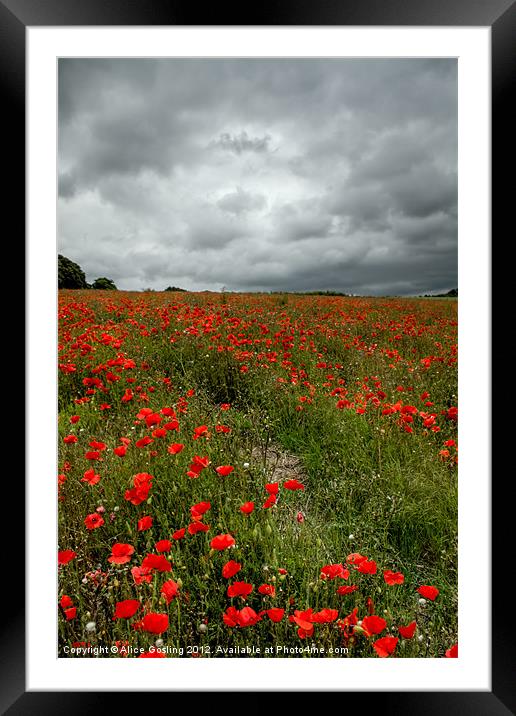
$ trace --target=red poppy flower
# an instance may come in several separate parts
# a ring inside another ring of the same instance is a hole
[[[201,522],[200,519],[188,525],[188,532],[190,535],[194,535],[200,532],[206,532],[210,530],[210,526],[205,524]]]
[[[169,619],[167,614],[149,613],[143,617],[140,623],[142,630],[154,634],[160,634],[166,631],[169,626]]]
[[[238,624],[238,618],[239,612],[235,607],[231,606],[226,611],[223,615],[223,620],[226,625],[230,627],[236,627]]]
[[[175,443],[167,447],[168,454],[169,453],[174,455],[180,453],[184,448],[184,444],[181,444]]]
[[[95,449],[96,450],[103,451],[108,447],[105,443],[97,441],[92,441],[89,443],[89,447],[91,447]]]
[[[98,451],[89,451],[85,453],[85,458],[89,460],[101,460],[100,452]]]
[[[223,550],[231,547],[236,544],[235,539],[229,534],[222,534],[213,538],[210,543],[210,548],[217,550]]]
[[[339,623],[340,628],[347,634],[350,626],[355,626],[358,621],[358,607],[355,607],[351,613],[342,619]]]
[[[337,594],[342,595],[347,595],[352,593],[358,590],[358,586],[356,585],[346,585],[339,587],[337,590]]]
[[[58,565],[65,565],[76,557],[76,552],[69,550],[58,551]]]
[[[274,597],[276,593],[275,587],[273,585],[269,584],[263,584],[257,589],[260,594],[269,596]]]
[[[152,409],[148,408],[142,408],[136,416],[137,420],[143,420],[145,419],[147,415],[151,415],[153,413]]]
[[[136,441],[135,445],[137,448],[141,448],[145,447],[153,442],[152,438],[149,437],[149,436],[145,436],[137,441]]]
[[[288,618],[289,620],[295,623],[302,629],[308,632],[313,629],[312,622],[312,617],[313,611],[310,607],[310,609],[303,611],[295,610],[294,615]]]
[[[131,569],[131,573],[133,577],[135,584],[139,585],[143,583],[150,583],[152,580],[152,569],[139,567],[136,566]]]
[[[406,639],[411,639],[414,635],[418,623],[414,620],[410,624],[406,626],[401,626],[397,628],[401,636]]]
[[[167,560],[165,556],[163,555],[148,554],[142,561],[141,567],[147,569],[152,569],[156,570],[160,572],[167,572],[172,571],[172,567],[171,563]]]
[[[273,495],[277,495],[279,491],[279,482],[274,482],[276,483],[269,483],[265,485],[265,489],[269,494]]]
[[[152,413],[146,416],[145,417],[145,422],[147,427],[150,427],[154,425],[159,425],[161,421],[161,418],[159,414],[155,413]]]
[[[101,515],[95,512],[95,513],[90,514],[85,518],[84,523],[89,531],[100,527],[104,524],[104,520]]]
[[[162,586],[160,592],[165,598],[168,605],[177,594],[179,590],[179,585],[173,580],[167,580]]]
[[[231,432],[231,428],[227,426],[218,424],[215,427],[216,432],[219,433],[229,433]]]
[[[445,657],[448,658],[458,658],[458,644],[454,644],[453,646],[448,649],[445,653]]]
[[[72,607],[64,610],[65,616],[67,621],[73,620],[76,616],[77,612],[77,608],[76,607]]]
[[[197,426],[194,430],[193,436],[192,436],[194,440],[196,440],[202,437],[204,437],[208,438],[210,434],[209,435],[208,429],[206,425]]]
[[[150,516],[145,516],[138,520],[137,527],[138,531],[145,531],[151,528],[153,523],[153,518]]]
[[[63,438],[63,442],[66,444],[73,444],[78,442],[78,438],[74,435],[68,435]]]
[[[220,404],[220,410],[225,411],[229,410],[231,408],[231,404],[227,403],[224,403]]]
[[[266,500],[263,505],[263,508],[266,509],[271,507],[276,503],[277,499],[276,494],[270,494],[268,498]]]
[[[332,580],[338,578],[347,579],[349,576],[349,570],[341,564],[331,564],[324,566],[321,570],[320,575],[321,579],[327,579]]]
[[[121,601],[116,603],[115,612],[113,619],[117,619],[122,618],[127,619],[133,617],[139,609],[141,605],[140,600],[133,600],[132,599]]]
[[[358,553],[353,553],[349,555],[348,555],[346,560],[349,564],[358,565],[363,561],[367,561],[367,557],[364,556]]]
[[[150,650],[142,653],[137,657],[140,658],[166,658],[166,656],[163,650],[156,649],[152,649]]]
[[[167,430],[163,428],[157,428],[151,432],[152,436],[152,437],[157,438],[157,439],[165,437],[167,434]]]
[[[436,587],[428,585],[421,585],[416,591],[423,597],[433,601],[435,600],[439,593],[439,591]]]
[[[81,480],[81,481],[86,482],[91,485],[93,485],[97,484],[100,480],[100,475],[95,473],[94,469],[92,468],[91,468],[85,472],[84,476]]]
[[[298,628],[297,633],[300,639],[304,639],[309,638],[313,635],[314,630],[314,626],[312,625],[311,624],[309,629]]]
[[[127,447],[124,445],[123,445],[116,447],[113,451],[117,456],[121,457],[125,456],[125,455],[127,451]]]
[[[385,570],[383,574],[385,583],[390,586],[398,584],[402,584],[404,581],[404,575],[399,572],[394,572],[390,570]]]
[[[193,517],[201,516],[211,509],[211,502],[200,502],[190,508],[191,513]]]
[[[315,623],[330,623],[334,621],[338,618],[338,610],[329,608],[325,608],[317,612],[313,613],[311,617],[311,621]]]
[[[157,542],[156,541],[155,547],[156,551],[160,553],[163,552],[167,552],[171,550],[172,544],[170,540],[168,540],[164,539]]]
[[[242,513],[247,515],[251,514],[254,511],[255,503],[251,501],[245,503],[239,508]]]
[[[172,538],[175,540],[180,540],[184,538],[186,532],[186,528],[182,528],[182,529],[177,530],[172,534]]]
[[[73,602],[71,598],[67,595],[63,595],[59,603],[62,608],[65,609],[70,607],[73,606]]]
[[[366,636],[370,636],[378,634],[382,632],[386,628],[387,624],[386,620],[376,615],[371,615],[363,618],[361,626]]]
[[[294,491],[295,490],[304,490],[305,486],[301,483],[295,479],[284,481],[283,486],[285,489]]]
[[[377,568],[376,562],[373,560],[369,560],[365,560],[360,562],[357,568],[360,573],[367,574],[376,574]]]
[[[250,594],[253,590],[253,585],[243,582],[236,582],[227,587],[227,597],[233,597],[240,596],[244,598]]]
[[[131,556],[135,550],[133,546],[129,544],[121,543],[115,543],[112,547],[112,553],[108,560],[110,563],[119,564],[124,564],[130,562]]]
[[[233,560],[230,560],[223,566],[222,571],[222,575],[224,578],[229,579],[239,572],[241,569],[241,564]]]
[[[374,648],[379,657],[384,658],[390,656],[394,651],[399,640],[397,637],[387,636],[377,640],[377,641],[372,644]]]
[[[283,618],[285,611],[285,609],[277,608],[273,608],[266,610],[266,613],[273,622],[276,623],[280,622]]]
[[[76,415],[74,415],[70,417],[70,422],[71,424],[75,424],[80,421],[80,416]]]
[[[238,625],[243,628],[245,627],[252,626],[262,619],[252,608],[246,606],[238,612]]]
[[[230,473],[234,471],[234,467],[233,467],[229,465],[223,465],[225,466],[220,466],[216,468],[215,468],[217,473],[222,476],[226,476],[230,474]]]

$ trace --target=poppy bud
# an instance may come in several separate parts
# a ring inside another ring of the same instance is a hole
[[[182,588],[183,584],[183,582],[181,578],[179,577],[176,581],[177,584],[179,588]]]
[[[270,524],[271,523],[267,523],[265,529],[267,535],[268,533],[268,535],[272,534],[272,528]]]
[[[202,634],[204,634],[207,632],[208,628],[205,623],[202,623],[198,625],[198,632]]]

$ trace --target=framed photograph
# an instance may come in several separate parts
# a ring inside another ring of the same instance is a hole
[[[26,166],[17,160],[12,195],[26,221],[27,355],[26,604],[6,624],[2,648],[10,654],[2,680],[2,708],[13,715],[43,708],[58,713],[96,707],[99,691],[339,691],[396,702],[396,711],[435,713],[444,708],[467,708],[469,713],[506,713],[514,707],[507,639],[494,620],[491,506],[497,510],[493,528],[508,510],[491,493],[490,280],[492,218],[502,225],[508,187],[500,181],[508,132],[506,112],[513,61],[514,4],[501,2],[485,9],[389,3],[380,10],[360,4],[230,17],[228,7],[202,25],[184,8],[141,2],[128,7],[59,3],[5,2],[1,3],[3,84],[14,144],[27,149]]]

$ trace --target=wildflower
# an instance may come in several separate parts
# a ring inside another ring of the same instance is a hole
[[[137,527],[138,531],[145,531],[151,528],[153,523],[153,518],[150,516],[145,516],[138,520]]]
[[[458,658],[458,644],[456,643],[445,652],[445,657],[448,658]]]
[[[234,471],[234,467],[233,467],[229,465],[223,465],[225,466],[220,466],[216,468],[216,472],[220,475],[222,476],[226,476],[230,474],[230,473]]]
[[[84,523],[89,531],[100,527],[104,524],[104,520],[97,512],[90,514],[85,518]]]
[[[112,547],[112,555],[108,558],[108,562],[115,564],[124,564],[130,562],[131,556],[135,550],[133,546],[129,544],[121,543],[115,543]]]
[[[390,570],[385,570],[383,574],[384,574],[384,580],[386,584],[392,586],[392,585],[401,584],[404,582],[404,575],[399,572],[394,572]]]
[[[397,637],[388,636],[379,639],[373,643],[373,647],[380,658],[384,658],[390,656],[394,651],[399,640]]]
[[[68,563],[76,557],[76,552],[69,550],[58,551],[58,565],[64,565]]]
[[[223,566],[222,571],[222,575],[225,579],[229,579],[241,570],[241,564],[233,560],[230,560]]]
[[[370,636],[378,634],[386,628],[387,624],[386,620],[381,617],[375,615],[365,616],[362,622],[361,626],[366,636]]]
[[[213,538],[210,543],[210,548],[217,550],[223,550],[235,545],[235,539],[229,534],[222,534]]]
[[[161,589],[161,593],[165,598],[168,605],[177,594],[179,590],[179,584],[173,580],[168,580],[162,585]]]
[[[398,630],[401,636],[406,639],[410,639],[413,638],[417,625],[415,620],[405,627],[403,626],[398,627]]]
[[[423,597],[432,601],[434,601],[438,595],[439,591],[436,587],[428,585],[421,585],[416,591]]]

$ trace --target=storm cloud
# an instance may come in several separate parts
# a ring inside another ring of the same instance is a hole
[[[457,286],[457,64],[455,59],[63,59],[59,61],[58,212],[58,250],[82,266],[89,281],[107,275],[123,290],[162,289],[172,284],[192,290],[298,291],[333,290],[366,295],[404,295],[445,291]]]

